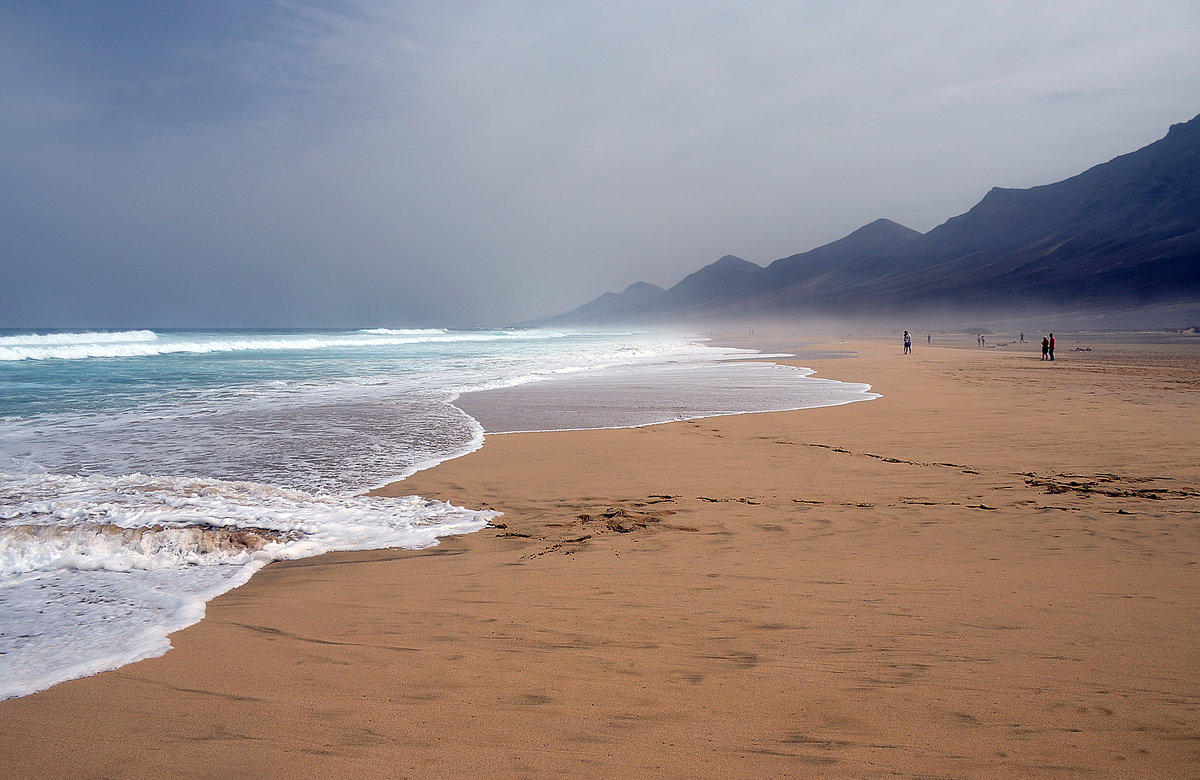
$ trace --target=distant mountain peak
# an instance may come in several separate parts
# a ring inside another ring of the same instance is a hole
[[[1002,209],[1013,203],[1019,203],[1024,190],[1014,188],[992,187],[985,195],[970,211],[975,212],[982,212],[991,209]]]
[[[732,255],[726,255],[689,275],[668,290],[663,298],[679,306],[688,307],[738,297],[752,293],[756,279],[764,270],[761,266]]]
[[[892,220],[881,218],[861,227],[844,237],[841,241],[853,242],[864,241],[881,241],[890,242],[921,236],[920,232],[907,227]]]
[[[627,287],[620,295],[630,297],[644,297],[648,296],[653,297],[661,294],[666,291],[662,287],[642,281],[637,281]]]
[[[730,269],[744,271],[755,271],[762,270],[761,266],[733,255],[726,254],[708,266],[706,268],[717,269]]]
[[[886,231],[893,233],[898,232],[904,234],[917,233],[919,232],[887,218],[879,218],[851,232],[850,236],[856,233]]]
[[[590,323],[613,322],[625,317],[635,318],[641,314],[666,292],[663,288],[643,281],[631,283],[622,293],[606,292],[589,302],[565,314],[539,321],[539,324],[552,324],[557,322]]]
[[[1186,122],[1174,124],[1169,127],[1167,137],[1176,136],[1190,136],[1195,137],[1200,135],[1200,115]]]

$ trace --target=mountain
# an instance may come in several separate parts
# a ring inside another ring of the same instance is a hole
[[[1138,151],[1117,158],[1064,181],[1023,190],[993,188],[973,209],[930,231],[901,258],[911,270],[906,275],[877,279],[858,292],[871,299],[886,295],[933,301],[951,298],[968,304],[1007,298],[1047,303],[1142,303],[1175,297],[1200,298],[1200,120],[1199,116],[1188,123],[1172,126],[1165,138]]]
[[[656,307],[672,311],[685,311],[696,308],[736,300],[755,293],[758,289],[758,278],[764,270],[761,266],[731,255],[725,255],[718,260],[689,275],[667,291],[655,303]]]
[[[654,302],[666,292],[662,287],[639,281],[630,285],[621,293],[606,292],[590,302],[562,315],[554,317],[539,324],[569,323],[578,324],[595,324],[642,319],[645,313],[652,310]]]
[[[877,220],[832,243],[761,266],[727,255],[686,277],[670,289],[606,295],[555,320],[565,322],[657,321],[708,316],[744,317],[775,314],[858,314],[943,309],[1002,311],[1014,306],[1101,307],[1139,306],[1175,301],[1200,302],[1200,116],[1172,127],[1163,139],[1065,180],[1027,189],[994,188],[972,209],[923,234],[886,219]]]
[[[768,266],[771,287],[775,289],[789,289],[796,293],[822,294],[868,281],[879,274],[879,258],[895,256],[921,236],[919,232],[887,219],[880,219],[860,228],[843,238],[813,250],[778,260]]]

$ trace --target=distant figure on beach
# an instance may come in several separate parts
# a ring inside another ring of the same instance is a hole
[[[903,334],[904,354],[907,355],[911,353],[911,335],[906,329]]]
[[[1048,348],[1049,360],[1052,361],[1054,360],[1055,341],[1053,333],[1050,333],[1048,340]]]
[[[1045,337],[1043,337],[1041,347],[1042,345],[1042,360],[1044,361],[1048,359],[1050,341]]]
[[[1021,332],[1019,336],[1019,341],[1020,343],[1024,343],[1025,341],[1023,332]]]
[[[931,334],[927,334],[927,344],[931,344]]]

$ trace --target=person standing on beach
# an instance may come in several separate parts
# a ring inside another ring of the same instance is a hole
[[[905,356],[911,353],[911,336],[909,332],[905,329],[903,336],[904,352]]]
[[[1053,333],[1050,333],[1048,340],[1048,348],[1049,360],[1052,361],[1054,360],[1055,341]]]
[[[1042,344],[1042,360],[1044,361],[1048,359],[1049,347],[1050,341],[1045,337],[1043,337]]]

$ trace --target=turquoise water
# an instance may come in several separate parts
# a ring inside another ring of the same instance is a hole
[[[0,456],[35,463],[57,473],[118,475],[138,472],[255,481],[324,493],[353,494],[478,445],[480,427],[448,402],[464,391],[516,385],[564,373],[667,359],[699,359],[705,348],[662,337],[574,334],[552,331],[373,330],[369,331],[132,331],[108,334],[0,335]]]

